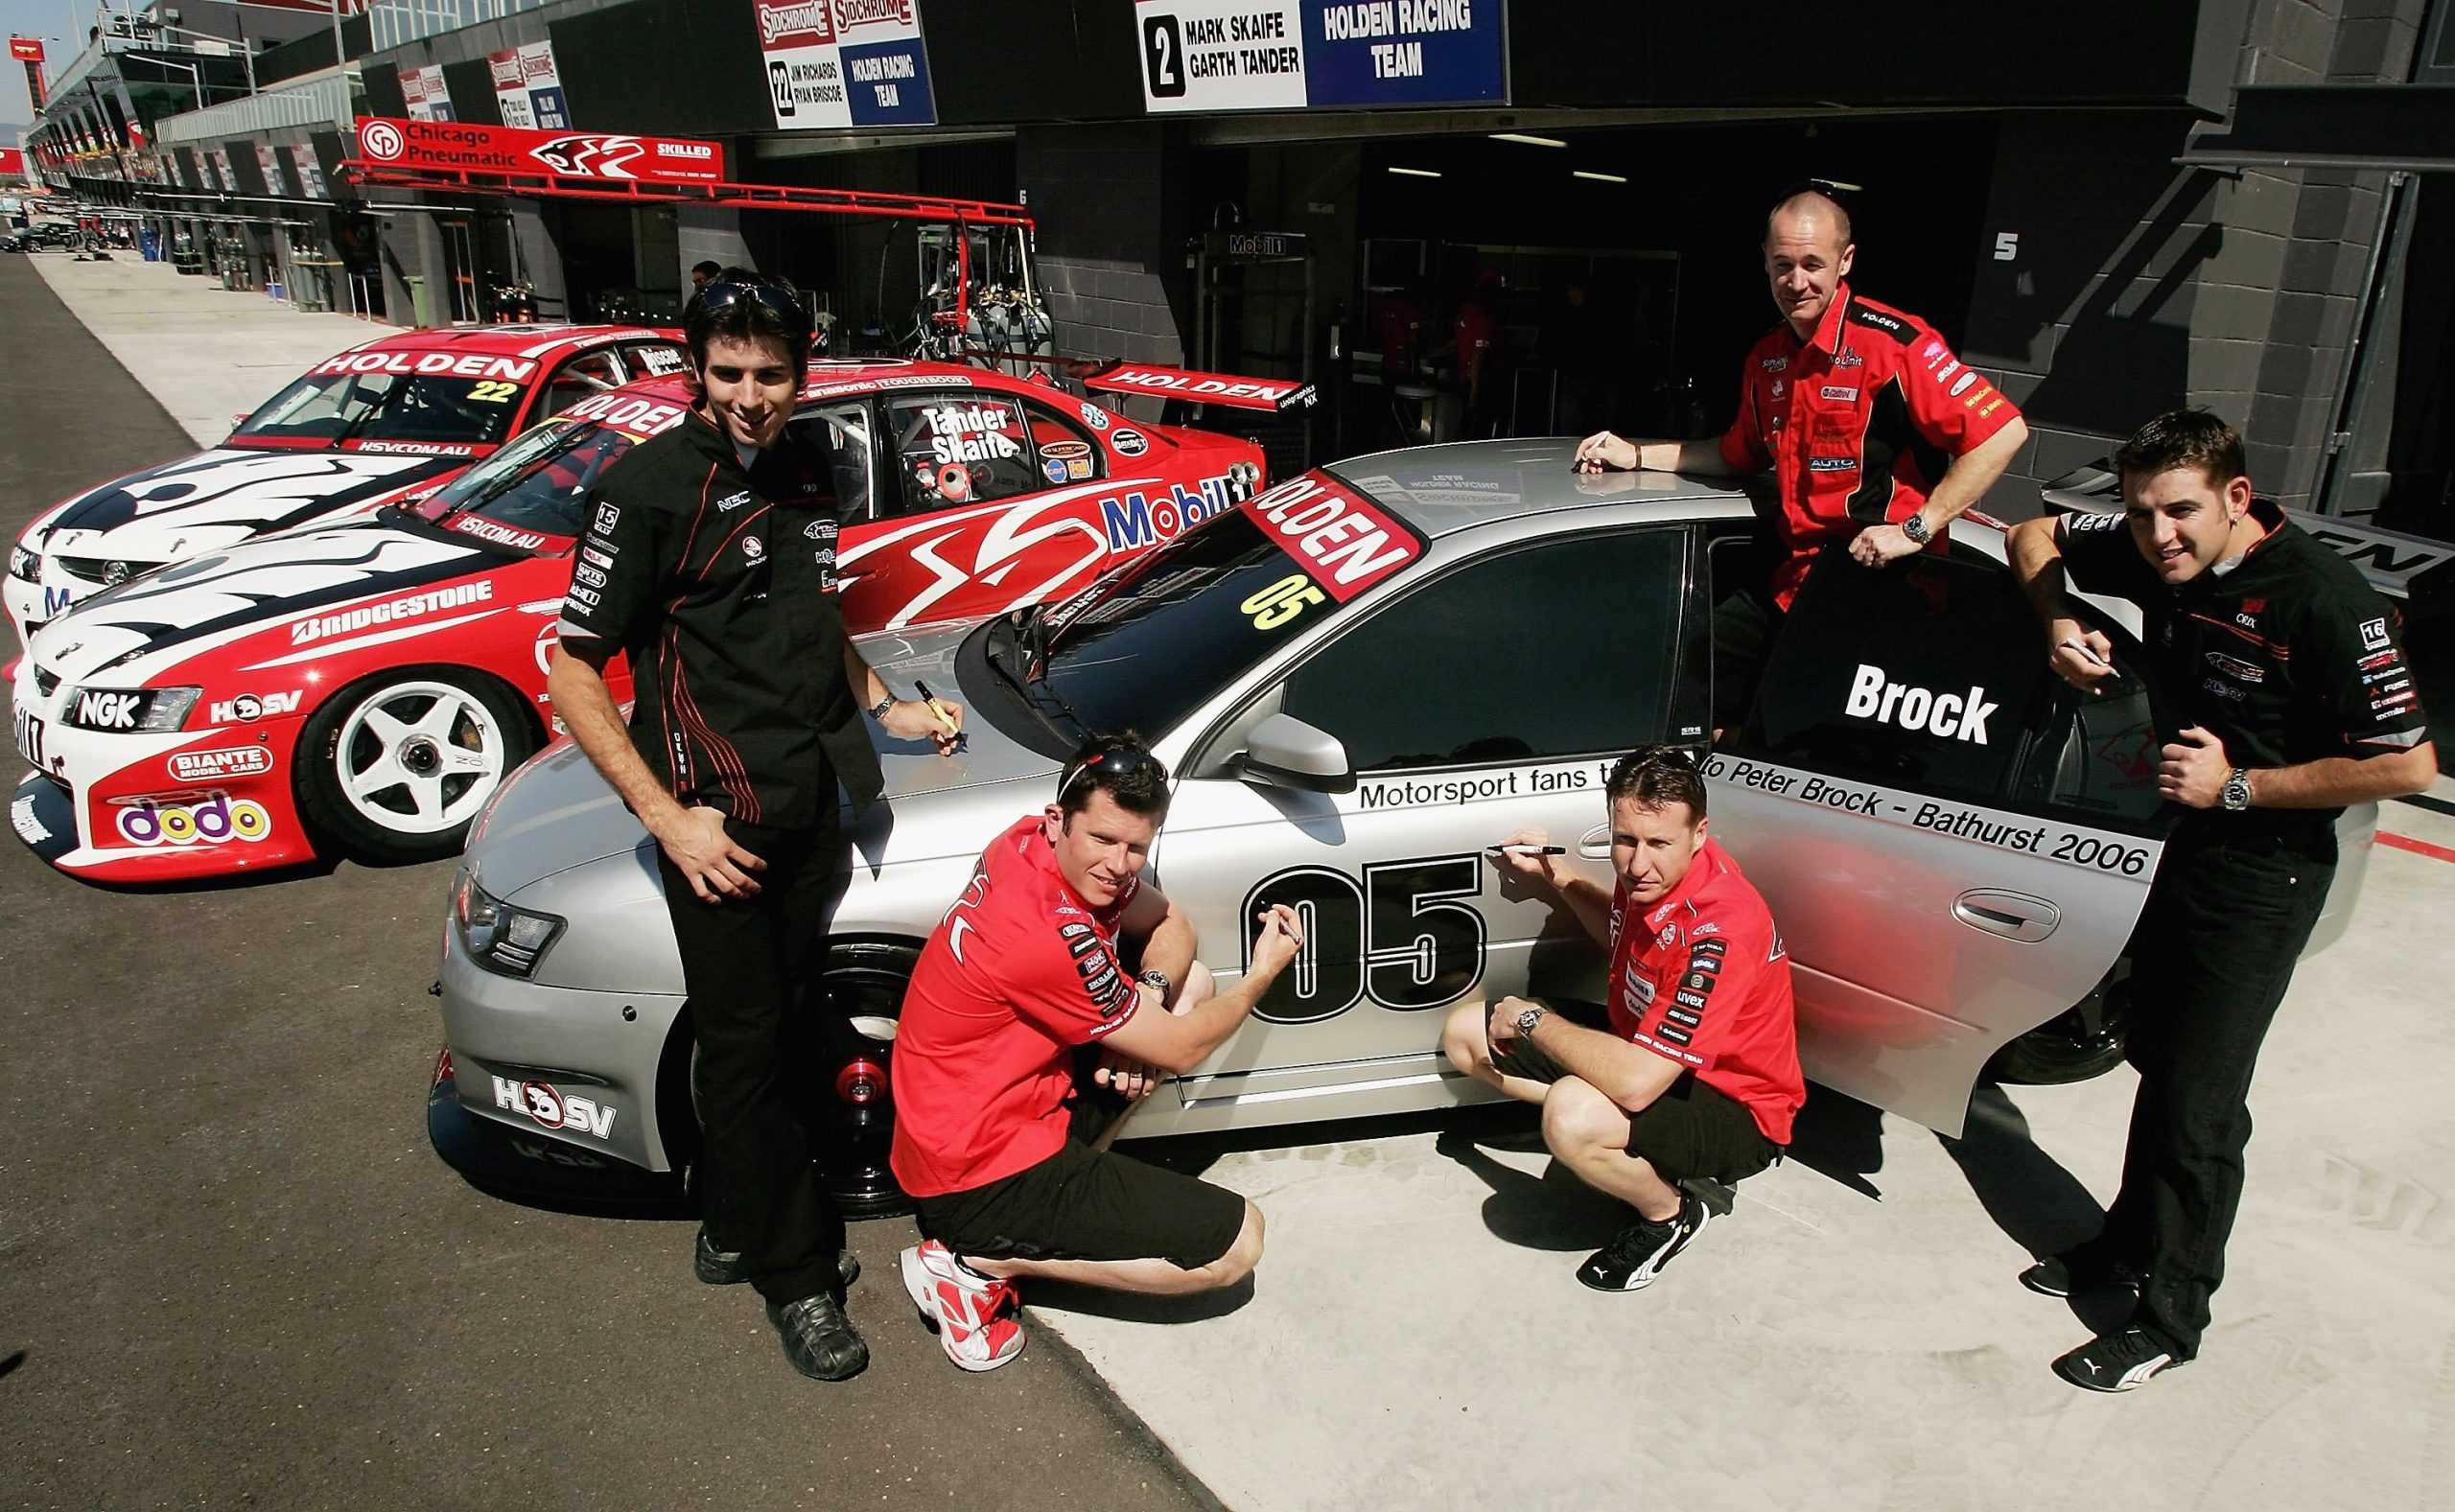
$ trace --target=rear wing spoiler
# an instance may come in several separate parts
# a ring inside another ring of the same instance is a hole
[[[2358,521],[2286,509],[2288,518],[2356,568],[2374,591],[2405,601],[2455,599],[2455,546],[2372,526]],[[2103,460],[2076,468],[2043,486],[2042,494],[2050,513],[2111,513],[2122,508],[2118,475]]]
[[[1151,394],[1196,403],[1274,413],[1313,407],[1319,397],[1315,385],[1293,381],[1248,378],[1114,360],[1080,376],[1080,380],[1088,390],[1120,394]]]

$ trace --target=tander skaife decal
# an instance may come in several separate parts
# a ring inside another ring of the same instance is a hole
[[[1288,481],[1243,503],[1249,517],[1304,569],[1314,584],[1337,601],[1344,604],[1419,556],[1424,545],[1415,532],[1360,497],[1313,473]]]
[[[296,621],[291,627],[292,645],[301,645],[333,636],[419,617],[441,611],[492,599],[495,584],[489,580],[479,580]]]
[[[379,373],[452,376],[526,383],[536,373],[537,361],[516,358],[443,352],[390,352],[347,353],[331,359],[309,369],[311,376]]]

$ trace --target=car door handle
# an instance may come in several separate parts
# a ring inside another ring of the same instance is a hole
[[[2049,937],[2060,923],[2061,909],[2049,901],[2025,895],[1997,890],[1975,890],[1958,896],[1952,906],[1953,916],[1965,924],[2024,942],[2038,942]]]
[[[1580,858],[1605,860],[1610,858],[1611,841],[1611,828],[1607,824],[1596,826],[1585,833],[1578,842],[1578,852]]]

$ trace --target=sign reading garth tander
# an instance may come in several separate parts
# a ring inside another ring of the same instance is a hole
[[[721,149],[713,142],[621,134],[526,129],[464,123],[433,123],[375,116],[358,121],[359,156],[376,166],[422,171],[453,171],[662,182],[716,182],[722,179],[723,162]]]
[[[936,120],[926,53],[914,0],[754,0],[753,9],[768,77],[775,122],[780,129],[932,125]]]
[[[1504,0],[1137,0],[1135,12],[1146,107],[1155,113],[1508,103]]]

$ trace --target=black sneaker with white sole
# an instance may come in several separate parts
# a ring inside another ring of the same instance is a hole
[[[2135,1325],[2104,1333],[2053,1361],[2054,1372],[2069,1383],[2088,1390],[2112,1393],[2133,1390],[2163,1371],[2189,1362],[2175,1353],[2172,1346],[2153,1331]]]
[[[2124,1264],[2100,1265],[2078,1260],[2069,1252],[2046,1256],[2022,1271],[2017,1278],[2024,1288],[2043,1295],[2059,1298],[2108,1287],[2139,1291],[2144,1283],[2141,1271],[2136,1267]]]
[[[1683,1192],[1679,1214],[1671,1221],[1641,1220],[1617,1235],[1608,1244],[1586,1259],[1577,1269],[1577,1280],[1593,1290],[1615,1292],[1635,1291],[1651,1284],[1670,1261],[1682,1251],[1710,1221],[1712,1212],[1695,1194]]]

